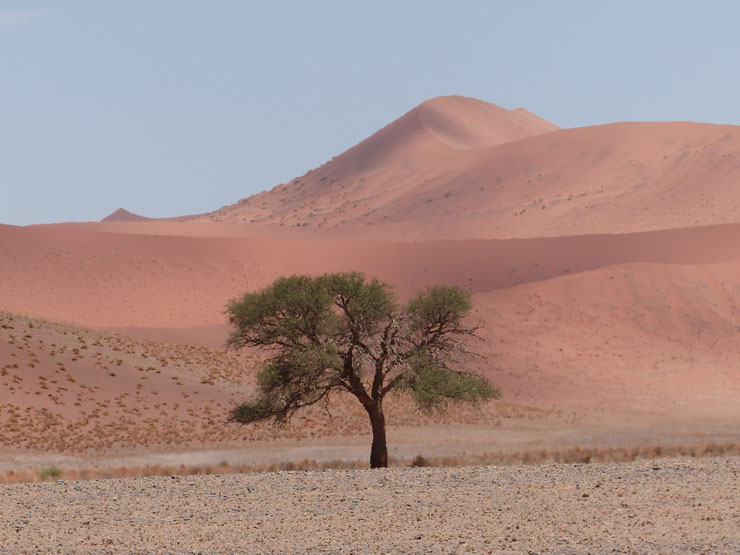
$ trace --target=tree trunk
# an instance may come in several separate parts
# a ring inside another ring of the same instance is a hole
[[[371,451],[370,464],[371,468],[388,468],[388,456],[385,426],[385,420],[382,408],[379,403],[375,403],[372,407],[365,407],[370,417],[373,437]]]

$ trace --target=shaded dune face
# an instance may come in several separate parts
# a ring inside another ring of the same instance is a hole
[[[5,285],[0,291],[0,306],[49,318],[97,326],[120,327],[187,327],[225,324],[224,307],[228,301],[244,291],[263,287],[279,276],[297,273],[314,274],[339,271],[361,271],[389,282],[402,300],[427,285],[451,282],[477,294],[619,264],[642,263],[701,265],[733,261],[740,257],[740,224],[628,234],[509,240],[478,240],[399,242],[312,239],[184,237],[102,233],[51,226],[28,228],[0,227],[0,259]]]
[[[132,213],[122,208],[120,208],[115,211],[106,217],[101,220],[101,222],[134,222],[149,221],[152,219]]]
[[[417,116],[423,128],[442,144],[458,150],[479,149],[505,143],[556,130],[558,127],[521,108],[508,110],[495,105],[470,98],[460,97],[440,97],[424,102],[417,109]]]

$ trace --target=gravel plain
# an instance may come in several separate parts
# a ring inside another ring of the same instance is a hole
[[[331,471],[139,478],[21,484],[0,487],[0,552],[338,552],[501,552],[574,553],[693,552],[740,553],[740,457],[703,459],[654,459],[626,463],[438,468],[397,468],[386,470]]]

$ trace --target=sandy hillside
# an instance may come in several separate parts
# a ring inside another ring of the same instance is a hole
[[[5,286],[0,292],[0,306],[12,311],[100,327],[193,328],[200,334],[204,326],[223,325],[226,302],[243,292],[264,286],[279,276],[295,273],[317,274],[336,271],[361,271],[390,282],[401,299],[431,284],[454,283],[476,294],[623,263],[650,263],[680,265],[703,265],[737,261],[740,257],[740,224],[633,234],[511,240],[487,240],[400,242],[271,238],[221,238],[102,233],[70,229],[66,226],[42,226],[23,228],[0,225],[0,263]],[[209,346],[222,346],[223,338]]]
[[[312,408],[296,416],[290,424],[280,430],[271,426],[249,427],[226,424],[228,409],[253,394],[255,381],[255,359],[249,355],[184,345],[163,344],[66,324],[54,323],[0,312],[0,442],[3,446],[0,472],[34,466],[49,466],[48,459],[38,457],[45,452],[64,455],[60,466],[86,466],[106,460],[105,465],[140,467],[152,464],[198,464],[203,459],[191,454],[203,450],[223,450],[206,461],[213,466],[228,458],[232,463],[256,465],[288,460],[332,460],[326,445],[340,446],[333,458],[365,461],[368,441],[367,417],[356,400],[339,395],[332,399],[330,418],[323,406]],[[456,425],[475,425],[494,432],[504,421],[514,426],[523,419],[540,419],[544,422],[570,422],[569,414],[495,401],[478,407],[457,407],[443,414],[419,413],[408,399],[394,398],[387,412],[393,440],[403,445],[428,434],[428,426],[448,426],[442,433],[454,437]],[[191,455],[175,455],[173,459],[142,458],[143,453],[185,452]],[[293,450],[293,454],[277,453],[270,446],[277,438]],[[402,458],[412,458],[418,450],[395,452]],[[317,442],[324,444],[325,454],[309,448]],[[432,452],[438,456],[446,452],[435,448]]]
[[[377,215],[359,223],[376,222],[384,206],[402,203],[412,189],[426,186],[427,182],[455,167],[462,154],[556,130],[556,126],[522,109],[510,110],[471,98],[459,97],[438,97],[421,104],[359,144],[305,175],[286,184],[279,185],[269,192],[245,199],[236,204],[213,213],[193,218],[235,222],[255,222],[289,226],[332,226],[336,224],[355,223],[361,213],[370,212]]]
[[[702,265],[680,265],[645,263],[616,265],[477,295],[474,299],[480,318],[488,323],[484,334],[494,368],[489,375],[499,383],[510,399],[539,406],[567,406],[641,413],[689,423],[696,419],[740,423],[740,375],[738,371],[740,322],[740,261],[730,263]]]
[[[614,234],[735,223],[740,223],[740,127],[686,122],[626,122],[563,130],[522,109],[509,110],[467,97],[441,97],[424,102],[361,143],[302,176],[214,212],[143,223],[125,211],[118,211],[97,224],[85,224],[84,228],[130,233],[215,236],[347,238],[422,242],[429,239],[528,238],[610,233]]]
[[[631,232],[740,222],[740,201],[737,193],[740,176],[740,129],[736,126],[676,122],[664,123],[622,123],[561,130],[526,112],[506,110],[470,99],[444,97],[424,103],[355,147],[299,178],[194,220],[228,222],[232,233],[255,234],[255,228],[267,226],[271,234],[294,235],[306,227],[323,236],[339,233],[343,236],[399,240],[426,240],[432,238],[514,238]]]
[[[5,228],[17,249],[5,255],[18,271],[7,283],[5,303],[30,309],[51,318],[121,328],[140,339],[5,314],[0,339],[3,378],[1,418],[7,425],[2,442],[15,449],[95,450],[113,453],[149,446],[158,448],[247,447],[243,440],[333,438],[334,444],[360,446],[340,455],[364,459],[366,418],[352,400],[337,400],[334,420],[317,410],[298,419],[289,431],[242,429],[223,425],[227,409],[250,393],[255,369],[248,358],[220,352],[227,330],[222,314],[226,299],[286,273],[357,269],[383,269],[381,276],[396,284],[402,297],[420,286],[441,282],[455,282],[473,292],[474,315],[486,324],[480,349],[489,358],[477,368],[503,389],[505,404],[493,403],[479,414],[467,409],[440,417],[417,414],[407,401],[389,413],[391,440],[403,456],[440,452],[439,440],[467,451],[572,447],[586,441],[593,445],[633,445],[635,441],[658,445],[679,437],[688,444],[732,439],[739,418],[738,332],[740,328],[737,225],[630,235],[512,241],[463,241],[405,244],[308,242],[122,235],[74,231],[52,234],[53,228]],[[152,338],[210,345],[215,348],[158,344]],[[468,435],[455,428],[436,429],[434,423],[473,425]],[[260,272],[248,273],[254,263],[266,265]],[[656,432],[636,432],[647,425]],[[607,428],[611,435],[597,438]]]
[[[93,449],[102,452],[114,447],[120,450],[149,444],[163,447],[194,441],[202,443],[213,440],[243,437],[235,429],[224,426],[224,414],[249,384],[248,359],[197,347],[162,345],[64,324],[55,324],[0,312],[0,441],[6,454],[27,449],[36,451],[77,452]]]

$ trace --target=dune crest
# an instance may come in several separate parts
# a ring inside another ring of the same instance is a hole
[[[442,143],[458,150],[478,149],[521,139],[559,129],[557,126],[521,108],[510,110],[472,98],[457,96],[436,97],[423,103],[415,109],[424,128]]]

